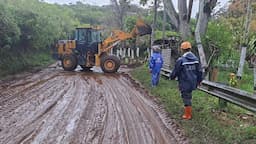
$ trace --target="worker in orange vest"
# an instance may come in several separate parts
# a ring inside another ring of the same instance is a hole
[[[184,115],[181,117],[184,119],[188,119],[188,120],[192,118],[192,91],[195,90],[202,80],[202,73],[201,66],[198,59],[191,51],[192,47],[190,42],[186,41],[181,44],[181,49],[183,53],[183,55],[177,60],[174,68],[171,74],[170,75],[170,79],[175,79],[176,77],[178,78],[179,86],[179,90],[180,90],[184,105]]]

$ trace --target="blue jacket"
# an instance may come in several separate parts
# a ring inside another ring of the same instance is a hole
[[[196,89],[198,85],[202,80],[202,73],[201,66],[197,57],[191,52],[186,52],[184,55],[179,58],[176,62],[175,67],[172,72],[170,76],[171,79],[175,79],[177,76],[179,83],[179,87],[180,91],[182,91],[191,92],[191,91]]]
[[[152,71],[152,73],[156,73],[160,72],[163,64],[163,59],[161,53],[158,53],[154,52],[151,57],[149,63],[149,67]]]

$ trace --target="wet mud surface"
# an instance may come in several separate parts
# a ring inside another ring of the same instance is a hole
[[[26,75],[22,77],[0,82],[0,144],[30,143],[34,144],[43,143],[62,144],[69,143],[80,144],[165,144],[188,143],[181,134],[179,129],[166,115],[163,109],[158,106],[146,92],[142,89],[138,83],[131,79],[129,75],[123,73],[115,74],[108,74],[84,72],[64,72],[62,69],[48,68],[34,74]]]

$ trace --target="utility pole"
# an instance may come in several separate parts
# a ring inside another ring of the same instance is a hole
[[[237,74],[238,79],[241,79],[242,77],[243,71],[245,60],[247,48],[248,42],[249,26],[251,20],[252,12],[251,4],[251,0],[247,0],[246,16],[246,20],[244,26],[245,26],[244,28],[244,32],[242,40],[242,43],[240,47],[241,47],[241,52],[239,65],[238,69]]]

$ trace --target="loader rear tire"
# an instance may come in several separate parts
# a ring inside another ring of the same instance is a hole
[[[118,68],[119,70],[120,65],[120,61],[118,57],[111,55],[107,55],[101,58],[101,67],[103,71],[103,72],[108,73],[113,73],[117,72]]]
[[[65,71],[72,71],[76,69],[77,65],[77,58],[73,55],[66,55],[62,57],[62,66]]]

